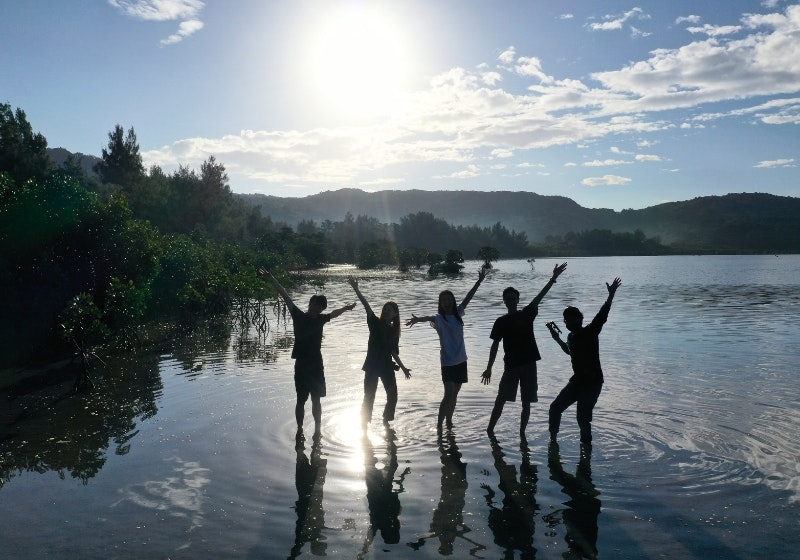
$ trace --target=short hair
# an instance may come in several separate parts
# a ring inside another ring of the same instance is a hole
[[[583,316],[578,308],[571,306],[566,307],[563,312],[564,317],[570,316],[575,317],[583,321]]]
[[[311,296],[309,303],[309,305],[319,305],[323,310],[327,308],[327,299],[325,295],[317,294]]]
[[[513,296],[514,298],[519,299],[520,295],[519,291],[514,288],[509,286],[505,289],[504,290],[502,294],[503,299],[509,299],[509,296]]]

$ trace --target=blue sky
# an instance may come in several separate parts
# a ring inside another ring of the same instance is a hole
[[[337,188],[514,191],[567,196],[585,207],[622,209],[733,192],[763,192],[800,197],[800,3],[783,1],[672,0],[668,2],[427,0],[368,1],[344,0],[28,0],[0,0],[0,101],[23,109],[34,129],[47,137],[50,146],[99,156],[115,124],[135,129],[145,163],[171,171],[179,164],[197,169],[211,154],[226,167],[233,191],[300,197]]]

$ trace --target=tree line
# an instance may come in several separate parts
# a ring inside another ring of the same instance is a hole
[[[8,364],[25,360],[45,348],[60,348],[59,340],[73,345],[84,359],[97,341],[122,347],[136,345],[140,324],[159,319],[179,320],[225,312],[247,300],[264,300],[272,290],[257,277],[258,266],[266,266],[290,286],[287,271],[334,263],[352,263],[364,269],[387,265],[402,269],[427,267],[432,271],[456,272],[465,258],[482,258],[487,265],[502,256],[507,258],[597,250],[604,242],[625,251],[656,250],[659,245],[638,232],[631,238],[621,234],[572,234],[563,239],[549,238],[544,245],[531,246],[524,232],[510,231],[498,222],[491,227],[454,226],[426,211],[409,214],[395,224],[385,224],[372,217],[347,215],[341,222],[302,220],[295,229],[261,214],[261,209],[232,194],[224,165],[211,156],[197,170],[182,165],[169,174],[157,166],[144,168],[135,131],[116,124],[92,176],[87,176],[79,158],[72,156],[56,167],[47,155],[47,139],[33,131],[23,110],[0,103],[0,286],[4,310],[0,346]]]

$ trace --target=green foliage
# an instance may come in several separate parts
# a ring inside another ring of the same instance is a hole
[[[47,142],[44,136],[40,133],[34,133],[24,111],[18,107],[14,112],[8,103],[0,104],[0,172],[6,172],[11,180],[19,186],[23,186],[29,180],[37,181],[48,176],[51,169],[52,163],[46,152]]]
[[[103,313],[97,306],[91,294],[81,292],[70,300],[61,314],[61,323],[62,335],[68,340],[74,343],[76,347],[82,351],[87,351],[91,348],[104,342],[111,332],[103,321]]]
[[[464,267],[461,263],[465,262],[461,251],[454,249],[448,249],[443,260],[441,258],[436,262],[433,255],[429,256],[429,261],[431,265],[429,269],[429,274],[436,274],[440,273],[451,274],[459,274]],[[440,255],[435,255],[437,258]]]
[[[7,175],[2,181],[2,199],[3,203],[0,207],[0,264],[7,266],[18,265],[21,261],[34,259],[43,251],[47,251],[63,237],[65,233],[71,231],[94,203],[95,197],[86,191],[75,179],[62,176],[53,176],[40,181],[29,180],[23,185],[18,185],[8,181]]]
[[[592,230],[575,233],[571,232],[562,237],[547,237],[544,244],[537,246],[537,253],[566,256],[600,256],[623,255],[648,255],[669,254],[673,251],[662,245],[658,239],[648,239],[641,230],[623,233],[614,233],[609,230]]]
[[[130,187],[144,176],[144,169],[135,132],[131,126],[126,135],[121,125],[117,124],[112,132],[108,133],[108,146],[102,150],[102,161],[96,164],[95,169],[103,183],[115,184],[124,187]]]
[[[498,260],[500,256],[500,251],[493,247],[488,246],[484,246],[479,249],[476,256],[480,259],[484,261],[483,268],[491,268],[491,262]]]

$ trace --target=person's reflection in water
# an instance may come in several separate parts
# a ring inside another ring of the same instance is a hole
[[[492,452],[494,459],[494,464],[499,476],[498,489],[503,492],[502,508],[498,508],[494,499],[496,493],[491,487],[485,484],[481,486],[487,491],[485,498],[490,508],[488,523],[494,537],[494,542],[505,549],[508,556],[513,556],[513,551],[518,550],[522,560],[535,558],[536,550],[532,544],[535,530],[535,517],[539,508],[535,500],[538,478],[537,466],[530,463],[530,451],[525,439],[521,440],[521,454],[522,458],[518,481],[516,466],[506,463],[503,451],[495,438],[491,438]]]
[[[571,554],[583,558],[597,558],[598,518],[601,508],[600,493],[595,487],[591,478],[591,451],[586,447],[582,447],[575,476],[565,472],[561,461],[559,444],[551,440],[548,451],[548,465],[551,479],[560,484],[570,499],[563,504],[567,507],[561,511],[561,519],[566,530],[565,538]],[[557,516],[559,512],[546,516],[550,526],[558,525]]]
[[[410,471],[410,467],[404,470],[395,482],[395,474],[399,465],[397,458],[396,433],[392,428],[386,428],[386,462],[382,468],[378,468],[379,462],[370,438],[365,435],[363,439],[363,446],[365,465],[365,475],[370,521],[370,528],[363,552],[366,553],[376,534],[380,532],[383,542],[389,544],[397,544],[400,540],[400,519],[401,507],[399,494],[404,491],[403,486],[405,477]],[[398,486],[397,490],[393,487],[396,482]]]
[[[475,542],[465,536],[472,530],[463,523],[463,512],[468,484],[466,474],[466,464],[461,460],[462,456],[457,446],[454,436],[451,432],[444,436],[440,435],[438,441],[442,466],[441,473],[441,497],[433,514],[430,529],[430,536],[420,538],[415,542],[407,543],[413,550],[419,550],[431,538],[436,537],[439,541],[438,551],[440,555],[447,556],[454,554],[454,543],[458,537],[470,544],[469,555],[475,555],[476,551],[485,550],[485,546]]]
[[[310,543],[310,553],[317,556],[325,556],[327,546],[322,531],[324,527],[323,488],[327,471],[327,459],[322,458],[321,440],[315,437],[311,450],[310,459],[305,455],[304,438],[298,438],[296,445],[297,456],[295,481],[298,497],[295,506],[297,517],[295,533],[295,543],[291,551],[290,558],[296,558],[301,555],[304,543]]]

